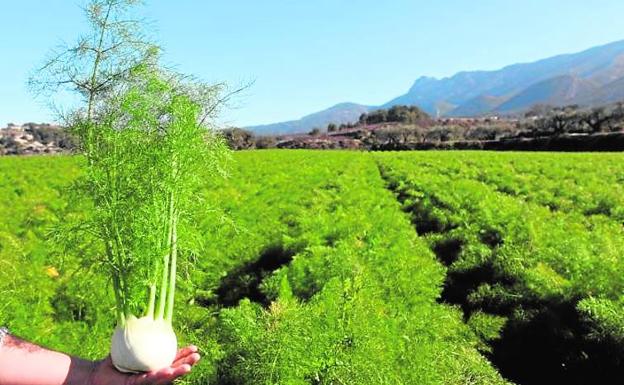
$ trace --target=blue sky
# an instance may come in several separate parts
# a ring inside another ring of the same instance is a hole
[[[233,85],[255,80],[254,85],[221,117],[221,123],[241,126],[294,119],[341,102],[349,101],[373,105],[382,103],[405,92],[417,77],[424,75],[442,77],[464,70],[495,69],[508,64],[531,61],[558,54],[574,52],[624,38],[624,0],[471,0],[412,1],[406,0],[241,0],[219,1],[189,0],[150,0],[141,11],[152,22],[154,36],[166,49],[165,62],[176,66],[180,71],[197,75],[207,81],[226,81]],[[0,34],[0,127],[9,122],[50,121],[54,118],[43,103],[34,100],[25,87],[28,75],[43,59],[50,49],[61,42],[75,40],[84,29],[80,0],[0,0],[0,12],[3,21]]]

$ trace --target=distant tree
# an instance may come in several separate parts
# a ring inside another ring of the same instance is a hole
[[[495,140],[499,130],[495,127],[482,126],[478,126],[468,130],[465,135],[465,139],[472,140]]]
[[[539,136],[558,135],[566,133],[589,133],[610,132],[619,131],[622,127],[624,123],[624,103],[608,106],[602,106],[585,109],[581,109],[576,105],[552,108],[547,114],[539,117],[531,116],[528,120],[518,123],[518,129],[523,132],[529,132],[534,136]]]
[[[380,123],[387,122],[387,110],[378,110],[368,114],[367,115],[365,119],[365,123],[368,124],[376,124]]]
[[[360,116],[359,124],[376,124],[388,122],[396,123],[417,124],[422,123],[430,119],[429,115],[415,106],[394,106],[389,109],[380,109]]]
[[[320,135],[321,131],[319,128],[313,128],[309,133],[309,135],[313,136],[317,136]]]
[[[560,135],[569,132],[578,132],[582,130],[582,123],[577,105],[573,105],[571,106],[553,108],[547,115],[537,118],[530,124],[530,128],[534,135],[534,136],[553,135]]]
[[[238,128],[230,128],[221,131],[222,135],[228,144],[229,147],[234,150],[240,150],[253,148],[255,145],[255,141],[254,134],[250,131]]]
[[[337,127],[336,124],[332,123],[330,123],[329,125],[328,123],[327,130],[329,132],[335,132],[337,131]]]
[[[551,114],[549,118],[550,125],[555,135],[561,134],[565,132],[565,129],[568,123],[568,119],[562,111],[558,110]]]
[[[611,119],[607,122],[606,127],[606,131],[615,132],[622,131],[624,127],[624,102],[618,102],[610,109],[610,113]]]
[[[444,142],[453,140],[457,140],[461,139],[465,137],[465,128],[460,126],[446,125],[448,126],[436,126],[431,128],[426,132],[425,137],[426,141],[431,141]]]
[[[593,108],[587,111],[582,112],[579,117],[581,122],[585,124],[589,127],[591,133],[595,133],[602,132],[607,124],[612,118],[612,113],[611,115],[604,106]]]
[[[402,126],[394,126],[374,131],[374,139],[375,139],[396,148],[402,145],[407,145],[411,143],[422,142],[424,139],[424,131],[422,128],[415,126]]]

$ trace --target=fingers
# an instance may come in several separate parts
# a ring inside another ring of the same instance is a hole
[[[174,360],[174,362],[178,361],[178,360],[198,351],[197,347],[193,345],[191,345],[186,347],[179,350],[178,351]]]
[[[188,374],[193,366],[200,360],[200,356],[197,352],[198,348],[193,345],[180,349],[177,354],[174,362],[171,367],[166,368],[156,371],[132,376],[130,381],[127,382],[131,385],[164,385],[169,384],[178,377]]]
[[[191,366],[187,364],[184,364],[174,368],[173,367],[165,368],[156,372],[152,372],[140,375],[134,376],[134,381],[130,382],[134,385],[165,385],[170,383],[177,378],[184,375],[189,373],[191,370]]]
[[[191,365],[185,364],[184,364],[175,368],[171,368],[172,370],[169,375],[172,380],[179,377],[187,374],[191,372]]]
[[[187,365],[192,366],[196,364],[200,359],[200,355],[197,353],[192,353],[188,355],[188,356],[180,358],[173,363],[171,367],[176,368],[182,365]]]
[[[181,365],[186,364],[192,366],[198,362],[201,356],[197,353],[198,349],[195,345],[191,345],[179,350],[177,355],[172,366],[175,368]]]

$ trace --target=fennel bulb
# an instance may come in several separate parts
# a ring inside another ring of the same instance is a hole
[[[170,366],[174,361],[177,350],[177,341],[176,336],[170,323],[163,319],[155,319],[149,316],[138,318],[131,316],[126,319],[125,324],[116,328],[112,337],[111,350],[111,356],[113,364],[119,371],[127,373],[153,371]]]

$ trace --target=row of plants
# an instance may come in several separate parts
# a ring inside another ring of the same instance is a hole
[[[580,212],[588,216],[602,214],[624,224],[624,171],[620,165],[623,156],[615,153],[592,156],[585,154],[568,154],[564,156],[554,153],[509,153],[505,154],[484,152],[476,156],[472,152],[454,154],[445,157],[431,156],[427,162],[434,164],[437,170],[447,176],[475,179],[493,186],[497,191],[548,207],[553,211]]]
[[[607,178],[601,178],[606,169],[617,170],[616,155],[585,155],[585,163],[578,162],[578,156],[560,154],[521,156],[517,154],[487,154],[475,153],[399,153],[376,154],[382,173],[412,219],[418,233],[428,241],[440,260],[449,267],[443,299],[461,306],[467,319],[482,312],[506,319],[500,340],[489,344],[489,356],[505,376],[520,383],[540,383],[550,381],[579,384],[599,379],[607,384],[622,367],[621,356],[624,349],[622,342],[622,295],[624,288],[624,267],[621,253],[624,248],[624,233],[616,213],[589,213],[587,207],[561,204],[567,199],[552,193],[558,183],[566,184],[574,170],[586,185],[599,180],[604,189]],[[553,210],[539,196],[555,196],[563,210]],[[589,206],[592,194],[597,199],[604,190],[597,188],[581,199]],[[521,190],[501,188],[508,180]],[[544,164],[554,164],[553,168],[543,173],[528,170],[545,170]],[[587,163],[602,164],[606,167],[586,168]],[[584,191],[581,183],[575,191]],[[532,182],[521,183],[522,177]]]
[[[366,154],[293,152],[272,152],[264,166],[268,175],[256,173],[258,157],[251,153],[246,154],[256,167],[247,165],[244,180],[262,181],[251,188],[256,191],[266,185],[284,188],[267,190],[260,207],[253,201],[243,206],[255,207],[247,219],[237,219],[235,223],[258,222],[257,213],[262,211],[267,217],[281,218],[274,228],[282,227],[282,249],[291,251],[292,261],[264,280],[262,287],[268,296],[276,299],[266,308],[251,302],[221,313],[221,319],[228,326],[226,360],[231,383],[351,383],[464,383],[473,379],[481,383],[503,382],[474,348],[479,341],[475,334],[462,324],[460,313],[436,303],[443,277],[443,270],[424,243],[417,238],[392,196],[386,191],[373,162]],[[292,208],[291,215],[284,216],[284,206]]]
[[[195,251],[179,263],[173,322],[180,344],[196,343],[205,357],[184,381],[191,383],[251,384],[452,384],[463,383],[498,384],[506,383],[478,350],[500,322],[498,318],[476,313],[466,325],[458,308],[439,303],[445,271],[423,238],[419,238],[380,176],[372,154],[331,152],[266,151],[235,153],[226,179],[210,179],[204,189],[196,193],[194,211],[199,235],[192,243]],[[64,191],[78,177],[80,157],[48,157],[44,158],[4,158],[0,163],[3,179],[0,183],[0,211],[8,213],[0,222],[2,263],[11,267],[0,269],[0,291],[10,293],[0,308],[0,324],[7,324],[15,333],[45,345],[90,358],[100,358],[108,352],[111,329],[116,325],[115,300],[109,274],[97,264],[85,263],[85,256],[99,252],[94,236],[81,232],[70,249],[59,243],[54,233],[66,216],[91,216],[92,205],[68,196]]]

